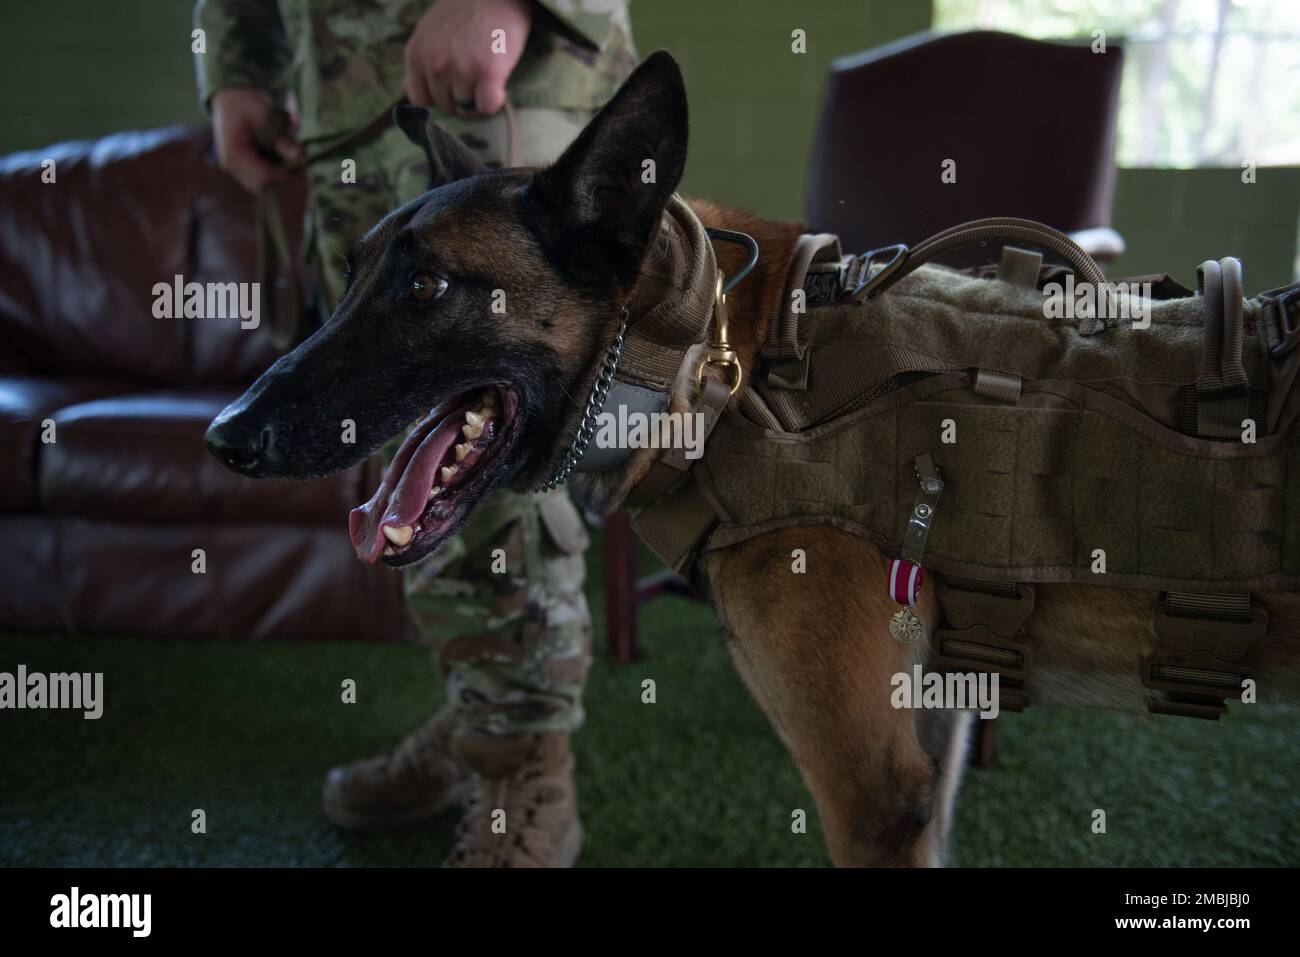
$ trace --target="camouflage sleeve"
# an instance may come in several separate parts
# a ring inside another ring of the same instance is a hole
[[[627,0],[536,0],[548,25],[578,42],[597,50],[603,50],[609,41],[613,24],[622,25],[627,19]]]
[[[194,12],[194,26],[204,31],[206,52],[195,54],[200,102],[206,110],[211,96],[221,89],[236,86],[253,86],[279,96],[284,90],[286,70],[292,57],[276,2],[272,0],[197,0]]]

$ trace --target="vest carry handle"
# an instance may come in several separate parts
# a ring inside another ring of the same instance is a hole
[[[1099,286],[1105,282],[1104,274],[1092,257],[1064,233],[1035,221],[1013,217],[992,217],[959,224],[930,237],[911,249],[902,244],[876,249],[857,257],[846,278],[852,277],[853,285],[844,295],[845,300],[859,303],[885,290],[918,268],[947,253],[975,244],[993,242],[1017,242],[1037,246],[1061,259],[1074,270],[1078,279]],[[871,264],[886,254],[891,254],[884,267],[870,275]]]

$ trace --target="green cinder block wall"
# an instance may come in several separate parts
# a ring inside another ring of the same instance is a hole
[[[641,54],[667,48],[681,61],[691,95],[691,158],[684,190],[781,218],[801,217],[806,168],[826,73],[832,59],[929,28],[931,0],[823,0],[800,4],[782,0],[631,0],[634,35]],[[195,96],[190,34],[192,4],[186,0],[6,0],[0,37],[0,153],[36,148],[61,140],[93,137],[128,128],[142,128],[202,119]],[[791,34],[796,28],[805,31],[807,53],[793,53]]]
[[[202,120],[196,97],[190,32],[192,4],[185,0],[5,0],[0,10],[0,153],[37,148],[62,140],[90,138],[125,129],[140,129]]]
[[[818,0],[796,4],[786,0],[632,0],[635,40],[642,56],[659,48],[669,49],[680,62],[687,85],[690,110],[690,155],[682,192],[744,207],[768,218],[803,219],[807,167],[830,63],[836,58],[868,49],[929,28],[933,11],[929,0]],[[792,31],[804,30],[806,53],[792,53]]]
[[[1165,273],[1194,288],[1196,267],[1205,260],[1234,256],[1242,259],[1247,296],[1291,282],[1296,276],[1297,227],[1300,222],[1300,166],[1257,168],[1254,183],[1243,183],[1241,168],[1200,169],[1121,168],[1118,173],[1112,218],[1114,227],[1124,236],[1129,250],[1106,269],[1111,277]]]

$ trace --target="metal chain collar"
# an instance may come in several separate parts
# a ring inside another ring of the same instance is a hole
[[[603,408],[617,369],[629,320],[629,309],[625,304],[622,309],[620,325],[617,335],[609,347],[587,400],[585,408],[574,437],[561,463],[549,481],[540,486],[537,491],[542,492],[554,489],[564,482],[584,455],[595,433],[598,416]]]

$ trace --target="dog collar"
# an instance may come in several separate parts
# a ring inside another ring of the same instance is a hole
[[[624,446],[604,448],[592,444],[599,418],[604,412],[655,413],[668,409],[672,391],[689,351],[705,341],[720,298],[718,271],[712,247],[702,223],[681,197],[675,194],[667,204],[659,232],[647,256],[633,300],[623,308],[618,331],[595,368],[588,374],[591,382],[569,446],[559,465],[540,490],[552,489],[566,480],[572,472],[607,472],[621,465],[636,449]],[[717,340],[725,344],[725,311],[721,323],[721,337],[716,336],[705,362],[716,365],[725,361]]]

